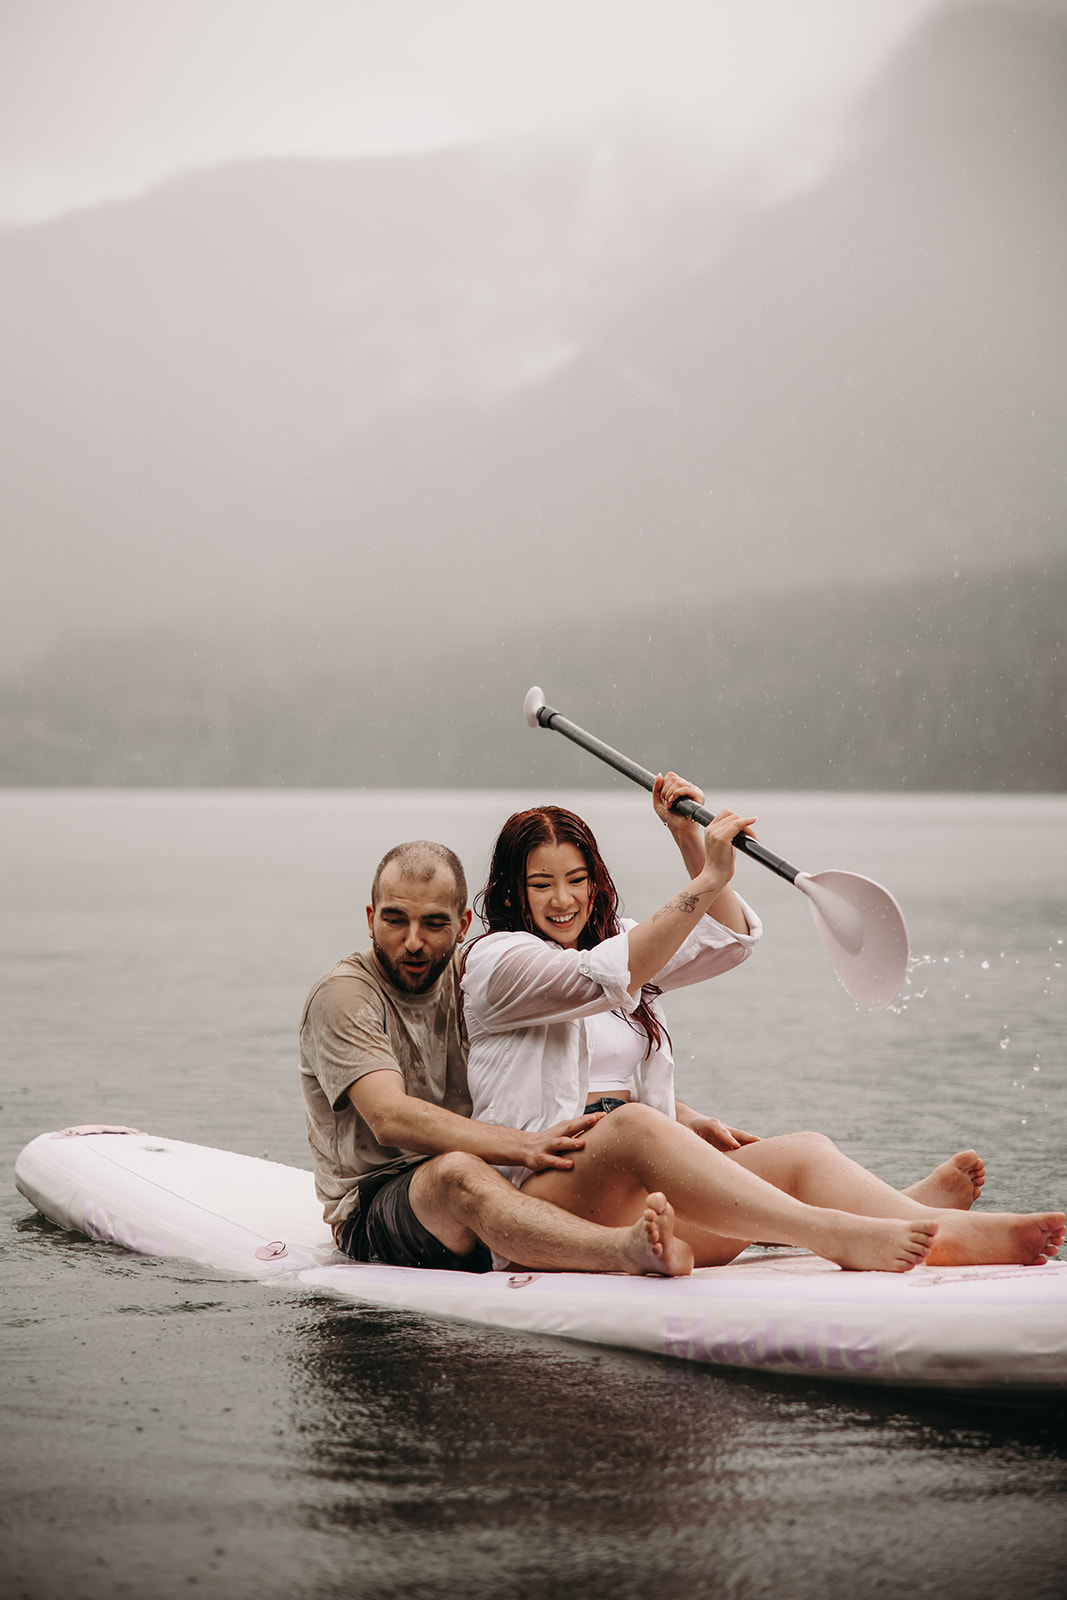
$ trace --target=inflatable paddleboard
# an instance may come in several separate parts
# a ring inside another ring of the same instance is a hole
[[[26,1146],[15,1165],[16,1186],[37,1210],[59,1226],[145,1255],[179,1257],[249,1276],[278,1277],[355,1302],[574,1339],[733,1368],[884,1385],[1026,1393],[1067,1391],[1067,1262],[1039,1267],[917,1268],[906,1274],[850,1272],[799,1250],[750,1251],[730,1266],[698,1270],[686,1278],[507,1271],[476,1274],[358,1264],[339,1254],[323,1221],[310,1171],[129,1130],[90,1127],[43,1134]]]

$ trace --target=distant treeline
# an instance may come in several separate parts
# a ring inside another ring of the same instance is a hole
[[[589,787],[619,780],[564,741],[524,727],[520,702],[531,682],[541,683],[549,703],[650,766],[675,766],[706,783],[763,788],[1067,791],[1066,558],[1036,568],[898,584],[771,595],[728,605],[705,601],[571,624],[552,623],[553,579],[545,583],[545,627],[508,633],[505,618],[480,618],[476,595],[465,616],[448,609],[434,638],[406,626],[399,606],[394,646],[368,662],[346,641],[316,647],[278,640],[242,649],[176,633],[71,637],[0,684],[0,783],[8,785]]]

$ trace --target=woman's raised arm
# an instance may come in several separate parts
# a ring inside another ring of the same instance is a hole
[[[672,771],[665,776],[658,774],[652,793],[653,805],[656,814],[672,834],[688,870],[695,877],[704,865],[704,846],[703,831],[697,821],[671,809],[679,798],[691,798],[701,805],[705,805],[705,795],[701,789]],[[705,908],[706,913],[735,933],[746,935],[750,930],[745,913],[733,889],[728,885],[715,900]],[[747,826],[745,831],[756,837],[751,828]]]
[[[723,809],[703,831],[703,859],[684,889],[629,932],[629,992],[634,995],[665,966],[700,918],[718,903],[733,874],[735,853],[732,840],[739,831],[751,832],[755,817],[743,818],[733,810]],[[742,925],[733,931],[748,933],[748,926],[743,911],[737,906]]]

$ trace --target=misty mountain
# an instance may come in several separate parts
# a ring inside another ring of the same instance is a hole
[[[227,628],[274,618],[342,622],[368,576],[396,564],[361,477],[387,453],[385,499],[414,486],[432,453],[510,394],[565,363],[644,278],[666,222],[696,179],[684,166],[636,141],[621,139],[577,149],[478,148],[358,161],[274,161],[226,167],[170,182],[143,198],[91,210],[41,227],[0,230],[0,453],[5,521],[14,559],[0,617],[22,648],[89,614],[103,623],[199,619]],[[434,507],[426,505],[410,537],[432,542]],[[344,573],[347,604],[333,577],[323,584],[323,567]]]
[[[816,186],[758,205],[703,179],[694,154],[615,134],[583,149],[479,149],[351,162],[259,162],[189,176],[142,197],[41,226],[0,231],[0,358],[5,376],[0,449],[9,560],[0,616],[11,661],[77,627],[205,629],[220,648],[266,638],[300,671],[302,655],[421,656],[428,677],[453,645],[567,619],[576,643],[606,613],[835,582],[984,569],[1063,548],[1065,515],[1067,213],[1062,198],[1062,153],[1067,144],[1067,20],[1060,6],[955,6],[931,18],[856,112],[840,161]]]
[[[1067,790],[1067,556],[1042,567],[947,578],[830,586],[820,591],[635,609],[575,629],[567,622],[522,629],[487,628],[471,646],[444,645],[429,661],[398,649],[369,674],[343,645],[334,657],[297,662],[295,650],[253,657],[209,638],[153,633],[72,636],[0,682],[0,784],[586,787],[622,782],[567,742],[528,730],[521,715],[523,695],[537,681],[551,704],[651,767],[674,767],[723,788]]]

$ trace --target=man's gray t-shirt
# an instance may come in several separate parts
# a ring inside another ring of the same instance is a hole
[[[466,1059],[459,1018],[457,956],[452,960],[431,992],[419,995],[399,990],[386,980],[369,950],[346,957],[315,983],[305,1005],[300,1032],[300,1075],[306,1110],[308,1136],[314,1158],[316,1190],[334,1234],[358,1204],[358,1180],[390,1164],[399,1168],[420,1157],[419,1153],[381,1146],[347,1097],[347,1089],[367,1073],[388,1069],[400,1074],[406,1093],[469,1118],[472,1104],[467,1084]]]

